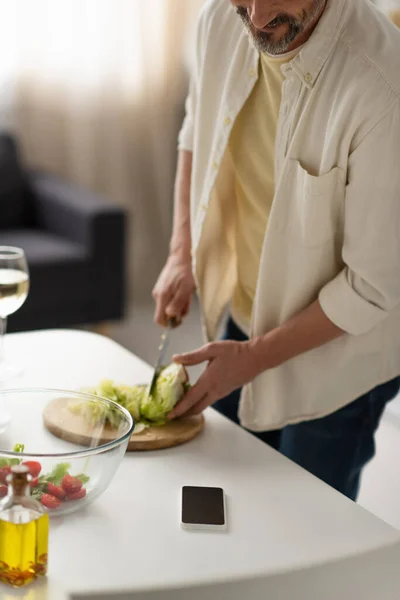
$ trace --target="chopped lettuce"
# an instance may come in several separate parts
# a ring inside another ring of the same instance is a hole
[[[63,478],[67,475],[71,466],[69,463],[58,463],[53,469],[50,474],[46,476],[42,476],[39,478],[39,482],[53,483],[55,485],[60,486]]]
[[[13,466],[18,465],[22,462],[20,459],[14,458],[12,459],[0,458],[0,468],[4,467],[5,466]],[[18,453],[23,453],[24,451],[25,446],[22,444],[15,444],[13,448],[13,452]]]
[[[121,403],[131,414],[135,422],[139,421],[141,415],[140,410],[141,404],[145,391],[144,387],[130,387],[125,385],[121,385],[118,387],[119,393],[119,398],[117,402]]]
[[[108,399],[115,402],[128,410],[137,424],[140,420],[140,404],[146,388],[138,386],[132,387],[124,385],[119,385],[109,380],[103,380],[97,387],[84,389],[84,391],[93,395]],[[69,405],[70,410],[76,414],[84,414],[93,426],[104,423],[116,429],[119,426],[121,419],[120,413],[116,407],[112,407],[101,401],[92,400],[84,402],[72,401]]]
[[[139,433],[149,426],[165,424],[168,414],[187,392],[190,387],[186,371],[184,367],[174,363],[161,369],[156,381],[152,395],[148,396],[148,389],[145,385],[131,386],[117,384],[110,380],[104,380],[96,387],[83,390],[93,395],[105,398],[113,401],[127,409],[135,420],[135,433]],[[120,424],[120,416],[116,408],[107,406],[100,401],[93,400],[82,403],[72,400],[68,408],[74,413],[84,415],[93,426],[104,423],[114,428]]]
[[[68,407],[71,412],[84,416],[94,426],[101,425],[104,423],[109,425],[114,428],[116,428],[120,425],[121,419],[120,413],[116,407],[110,406],[101,400],[90,400],[86,402],[72,401],[69,403]]]
[[[81,481],[84,486],[90,479],[90,477],[83,473],[76,475],[75,477]]]

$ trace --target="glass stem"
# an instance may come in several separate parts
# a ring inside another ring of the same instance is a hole
[[[7,327],[7,317],[0,317],[0,363],[2,363],[5,359],[4,341],[6,333]]]

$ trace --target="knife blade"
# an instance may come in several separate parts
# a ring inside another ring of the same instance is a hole
[[[179,323],[177,318],[174,317],[167,320],[167,326],[163,332],[161,337],[161,341],[158,350],[159,351],[152,378],[148,388],[148,397],[152,394],[158,376],[163,365],[164,360],[168,346],[170,333]]]

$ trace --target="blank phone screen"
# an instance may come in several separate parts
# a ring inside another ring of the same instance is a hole
[[[224,493],[221,488],[203,487],[193,487],[187,486],[182,488],[182,523],[190,525],[200,525],[221,526],[225,526],[224,501]]]

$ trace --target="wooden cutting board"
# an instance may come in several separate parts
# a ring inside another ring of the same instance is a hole
[[[66,441],[85,446],[91,445],[94,437],[99,445],[114,439],[113,430],[105,428],[100,435],[96,428],[86,424],[81,417],[72,413],[68,408],[68,404],[72,399],[60,397],[50,402],[43,411],[43,419],[45,427],[54,435]],[[127,451],[142,451],[164,449],[180,445],[191,441],[203,430],[205,422],[203,415],[199,415],[176,420],[160,427],[150,427],[139,433],[131,436],[128,446]]]

